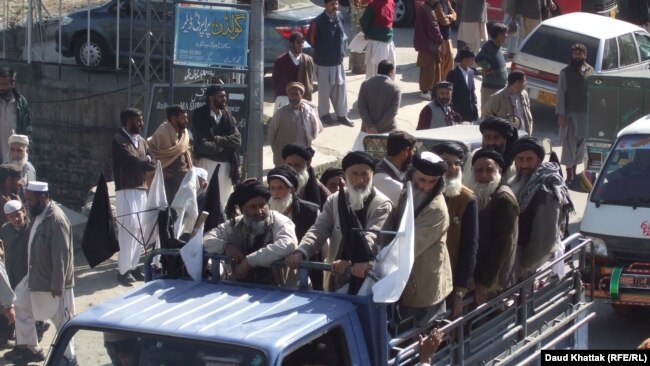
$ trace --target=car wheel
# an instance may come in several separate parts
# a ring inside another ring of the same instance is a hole
[[[394,27],[407,27],[412,25],[415,17],[415,7],[414,0],[395,0],[395,12],[393,24]]]
[[[90,67],[98,67],[107,65],[110,55],[110,51],[105,41],[99,36],[95,34],[91,34],[89,43],[85,36],[78,39],[75,44],[74,52],[76,63],[81,66]]]

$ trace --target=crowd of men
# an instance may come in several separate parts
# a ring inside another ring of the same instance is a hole
[[[292,33],[289,51],[278,58],[274,66],[275,112],[267,127],[274,165],[264,180],[241,179],[238,150],[243,142],[237,121],[227,106],[227,93],[222,85],[210,85],[205,92],[205,104],[190,115],[179,104],[167,107],[165,122],[148,138],[141,136],[143,121],[141,111],[129,108],[120,113],[121,128],[111,141],[119,245],[117,282],[128,287],[144,278],[139,262],[144,245],[149,241],[141,227],[145,219],[147,194],[158,165],[162,172],[166,200],[172,205],[188,176],[196,178],[193,196],[199,212],[210,205],[219,207],[225,220],[204,233],[204,250],[209,254],[225,254],[233,260],[232,277],[237,280],[284,287],[298,287],[296,270],[304,260],[330,262],[332,271],[309,271],[311,288],[357,294],[380,249],[387,245],[405,213],[408,182],[414,190],[415,263],[398,305],[400,319],[411,317],[422,327],[441,317],[449,307],[453,319],[463,314],[463,299],[471,291],[477,304],[484,303],[563,252],[560,242],[566,231],[568,213],[573,209],[559,164],[545,161],[546,153],[539,139],[533,137],[533,120],[523,72],[507,72],[502,47],[508,39],[509,26],[498,21],[487,32],[484,18],[485,0],[465,2],[458,37],[462,45],[454,58],[450,38],[450,25],[458,17],[448,0],[427,0],[417,11],[413,44],[418,54],[420,97],[429,101],[420,114],[417,129],[427,129],[467,122],[481,123],[482,148],[468,153],[457,143],[440,143],[431,151],[416,151],[416,138],[397,128],[396,118],[401,102],[401,88],[394,82],[396,63],[392,26],[395,5],[389,0],[372,0],[359,21],[368,41],[366,52],[367,79],[360,88],[357,104],[362,129],[350,153],[318,177],[312,164],[315,153],[312,144],[326,124],[334,123],[328,111],[331,101],[337,122],[350,127],[343,60],[346,37],[337,0],[325,0],[325,11],[313,21],[307,34]],[[3,356],[17,365],[45,359],[39,342],[50,321],[58,329],[74,312],[72,245],[70,222],[49,195],[48,183],[37,181],[36,172],[29,160],[31,118],[25,97],[15,91],[15,72],[3,66],[0,70],[0,151],[4,164],[0,165],[0,235],[3,257],[0,263],[0,301],[6,321],[0,323],[0,344],[6,344],[15,332],[16,347]],[[567,180],[575,178],[575,167],[584,150],[586,98],[585,79],[594,69],[585,62],[587,49],[578,43],[570,49],[571,62],[560,74],[557,111]],[[389,132],[385,157],[378,161],[362,150],[364,135]],[[474,82],[476,74],[482,75],[480,112]],[[301,52],[306,38],[314,49],[314,58]],[[65,353],[71,365],[76,361],[71,343]],[[217,195],[207,195],[208,181],[218,186]],[[535,22],[524,13],[523,33]],[[311,102],[316,80],[318,84],[318,103]],[[284,259],[288,270],[270,265]],[[538,1],[541,11],[553,2]],[[171,220],[179,219],[173,210]]]

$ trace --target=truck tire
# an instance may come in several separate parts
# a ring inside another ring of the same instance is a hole
[[[85,36],[79,37],[75,43],[74,51],[75,61],[79,66],[93,68],[102,66],[106,66],[111,58],[111,53],[107,44],[101,36],[91,33],[89,42],[87,42],[87,37]]]
[[[415,18],[415,7],[414,0],[395,0],[395,12],[393,24],[394,27],[407,27],[412,26]]]

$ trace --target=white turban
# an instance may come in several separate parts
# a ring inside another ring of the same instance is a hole
[[[9,137],[9,144],[16,143],[24,144],[25,145],[29,145],[29,137],[26,135],[25,135],[14,134]]]
[[[9,200],[4,206],[4,213],[6,214],[10,214],[15,212],[23,208],[23,206],[21,202],[17,200]]]

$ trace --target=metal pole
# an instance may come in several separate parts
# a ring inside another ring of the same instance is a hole
[[[122,11],[121,6],[122,5],[120,0],[117,0],[116,22],[116,26],[117,30],[116,35],[116,42],[115,69],[118,70],[119,68],[120,46],[120,42],[121,34],[122,31],[120,27],[120,20]]]
[[[28,3],[28,7],[27,30],[27,63],[31,63],[32,61],[32,39],[33,17],[33,0],[29,0]]]
[[[246,177],[253,177],[262,178],[263,164],[263,155],[262,151],[263,141],[263,125],[262,127],[264,87],[263,82],[263,68],[264,52],[263,45],[264,37],[263,33],[264,25],[263,8],[264,10],[263,0],[251,0],[251,6],[249,71],[249,95],[248,102],[249,108],[248,133],[246,152]]]

